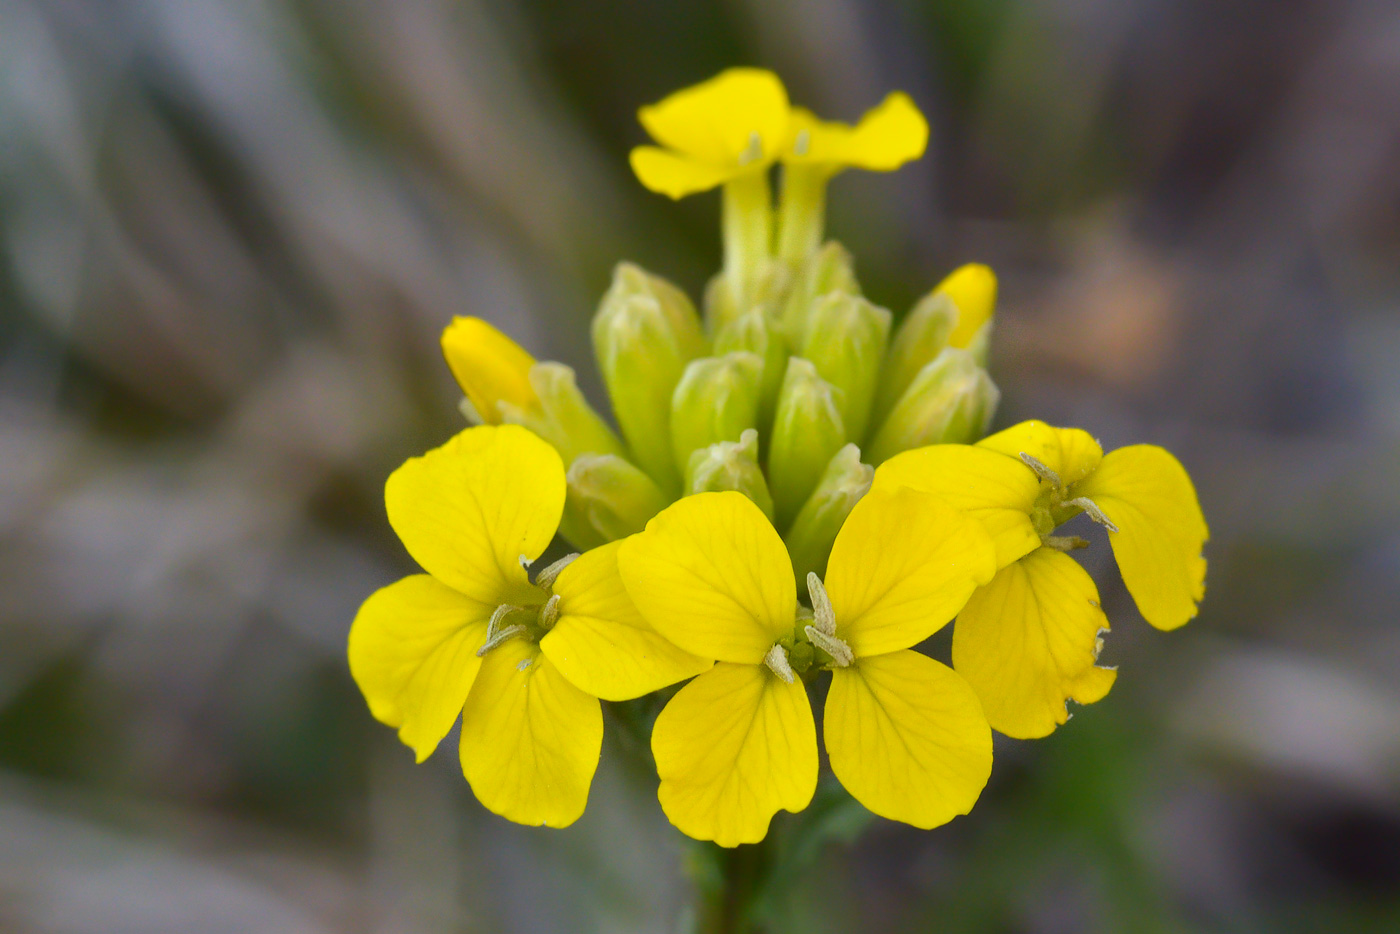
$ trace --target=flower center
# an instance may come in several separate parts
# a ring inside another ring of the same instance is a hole
[[[560,613],[560,596],[552,593],[552,588],[560,573],[580,555],[573,553],[550,564],[537,573],[533,587],[540,597],[540,602],[524,604],[502,604],[496,607],[488,623],[486,637],[476,654],[481,657],[513,638],[522,638],[535,644],[554,627]],[[530,563],[526,556],[520,555],[521,564],[528,571]]]
[[[1070,486],[1064,484],[1058,473],[1033,456],[1023,452],[1019,456],[1041,481],[1042,490],[1031,510],[1031,520],[1044,545],[1064,551],[1087,547],[1088,541],[1077,536],[1057,536],[1053,534],[1058,527],[1082,512],[1111,532],[1117,532],[1118,528],[1091,498],[1074,495]]]

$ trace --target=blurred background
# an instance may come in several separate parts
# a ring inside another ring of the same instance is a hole
[[[1211,528],[1209,594],[1197,621],[1168,636],[1138,619],[1102,546],[1089,553],[1114,628],[1104,658],[1123,672],[1112,694],[1041,743],[1000,742],[993,779],[974,814],[927,834],[878,821],[851,846],[830,845],[791,887],[780,915],[790,931],[1400,931],[1400,66],[1400,7],[1389,0],[675,0],[663,3],[472,0],[0,0],[0,930],[19,932],[657,932],[677,930],[690,895],[682,845],[611,728],[587,816],[567,832],[520,829],[481,810],[460,777],[452,739],[423,767],[369,713],[346,672],[344,638],[359,601],[412,566],[383,517],[381,486],[390,469],[461,427],[436,335],[453,313],[489,318],[537,354],[571,363],[598,399],[586,325],[616,261],[628,257],[696,292],[718,262],[717,195],[673,203],[640,189],[626,166],[638,106],[736,63],[774,67],[800,103],[850,121],[895,87],[910,91],[934,125],[928,156],[894,175],[847,174],[833,184],[830,230],[853,250],[867,295],[900,313],[957,263],[990,262],[1003,284],[992,371],[1006,393],[999,425],[1033,416],[1091,429],[1110,447],[1146,440],[1171,447],[1194,474]]]

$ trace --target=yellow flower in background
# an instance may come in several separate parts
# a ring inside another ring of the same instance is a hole
[[[876,470],[873,489],[911,488],[933,493],[982,522],[997,544],[998,575],[973,595],[956,620],[953,644],[954,668],[975,687],[993,728],[1016,738],[1034,738],[1048,734],[1067,719],[1066,699],[1089,704],[1108,694],[1117,672],[1097,666],[1102,632],[1109,629],[1092,578],[1065,553],[1088,543],[1054,534],[1059,526],[1082,512],[1105,526],[1124,581],[1145,619],[1159,629],[1174,629],[1195,616],[1204,591],[1205,560],[1200,553],[1209,534],[1189,477],[1176,458],[1160,447],[1136,444],[1104,455],[1098,443],[1083,430],[1056,428],[1030,420],[970,446],[939,445],[898,454]]]
[[[909,96],[902,92],[892,92],[876,107],[867,112],[856,125],[821,120],[805,108],[792,108],[791,140],[781,156],[784,164],[820,166],[832,173],[849,167],[874,171],[892,171],[924,154],[930,130],[927,121]]]
[[[633,149],[629,160],[643,186],[676,199],[713,188],[738,177],[764,171],[777,159],[788,139],[790,111],[786,89],[774,73],[755,68],[731,68],[704,82],[672,94],[656,104],[639,109],[640,123],[660,146],[640,146]]]
[[[758,507],[737,492],[706,493],[684,498],[661,513],[622,546],[618,562],[628,591],[647,622],[683,649],[719,662],[677,692],[656,721],[651,742],[661,782],[659,797],[665,814],[683,833],[727,846],[761,840],[777,810],[801,811],[812,798],[818,777],[815,726],[802,678],[826,667],[835,673],[826,711],[826,741],[834,772],[851,793],[875,813],[930,828],[970,809],[988,778],[991,761],[990,731],[972,690],[950,669],[909,649],[953,617],[975,587],[990,580],[995,568],[995,548],[979,524],[933,497],[906,490],[868,495],[853,508],[833,547],[825,588],[816,574],[809,575],[815,610],[799,618],[794,573],[782,540]]]
[[[411,555],[429,573],[412,575],[375,593],[362,606],[350,630],[348,652],[351,671],[376,718],[398,729],[400,738],[423,762],[461,715],[460,759],[465,776],[484,807],[515,822],[565,827],[584,810],[601,745],[602,721],[598,698],[635,697],[704,670],[710,663],[681,651],[652,631],[628,600],[617,572],[617,543],[545,568],[531,583],[525,564],[538,558],[555,535],[565,503],[565,472],[557,452],[525,428],[508,425],[468,428],[441,447],[406,462],[387,480],[385,496],[389,521]]]
[[[504,419],[498,404],[503,401],[523,411],[528,411],[538,407],[538,399],[529,378],[535,359],[515,341],[487,322],[479,318],[457,316],[441,334],[441,346],[448,366],[480,421],[486,424],[500,424]]]
[[[935,292],[946,295],[958,310],[957,320],[948,339],[948,345],[957,348],[971,348],[977,341],[980,345],[979,358],[985,359],[986,332],[994,313],[997,295],[997,278],[989,266],[974,263],[964,265],[953,271],[936,287]]]

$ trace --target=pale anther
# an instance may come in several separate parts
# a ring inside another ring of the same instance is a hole
[[[808,591],[812,603],[813,615],[813,625],[819,630],[829,636],[835,636],[835,617],[829,597],[821,580],[815,572],[809,572],[807,576]]]
[[[782,680],[789,685],[795,681],[795,674],[789,662],[785,649],[779,644],[774,644],[764,658],[764,663]]]
[[[533,660],[528,658],[522,660],[516,665],[517,670],[522,672],[529,668]]]
[[[847,667],[853,663],[854,659],[853,652],[847,643],[833,635],[826,634],[814,626],[805,626],[805,631],[813,645],[821,649],[829,655],[837,667]]]
[[[564,569],[568,567],[573,561],[580,557],[579,553],[571,553],[557,560],[546,567],[537,574],[535,584],[543,589],[550,589]]]
[[[1066,505],[1078,506],[1095,522],[1103,526],[1110,532],[1116,533],[1120,530],[1093,501],[1085,496],[1066,501]]]
[[[1057,472],[1053,470],[1036,458],[1022,451],[1020,457],[1036,474],[1040,479],[1051,483],[1055,488],[1059,489],[1063,487],[1061,479]]]
[[[744,166],[756,161],[762,157],[762,140],[760,134],[756,131],[751,131],[747,146],[739,156],[738,161],[739,165]]]
[[[794,142],[794,153],[799,156],[806,156],[810,147],[810,133],[808,129],[803,129],[798,132]]]
[[[524,607],[508,604],[502,604],[496,608],[489,620],[486,635],[489,641],[499,630],[504,620],[510,613],[522,610]]]
[[[1047,535],[1042,537],[1042,545],[1065,552],[1086,548],[1090,545],[1087,539],[1077,536],[1059,536]]]
[[[560,595],[553,595],[546,603],[542,605],[539,611],[538,617],[541,628],[547,630],[551,629],[557,620],[559,615]]]
[[[476,656],[482,657],[495,648],[512,638],[525,632],[527,627],[519,624],[515,624],[503,628],[491,635],[477,651]]]
[[[527,555],[523,554],[518,555],[518,561],[521,567],[528,572],[531,562]]]

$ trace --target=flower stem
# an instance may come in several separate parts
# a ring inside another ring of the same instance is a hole
[[[824,229],[825,199],[826,187],[830,174],[829,168],[823,165],[788,164],[783,167],[781,198],[779,209],[778,255],[796,266],[804,261],[820,244]]]
[[[746,309],[752,297],[755,283],[772,251],[772,201],[766,170],[757,170],[738,176],[723,185],[722,212],[724,271],[736,312]]]

